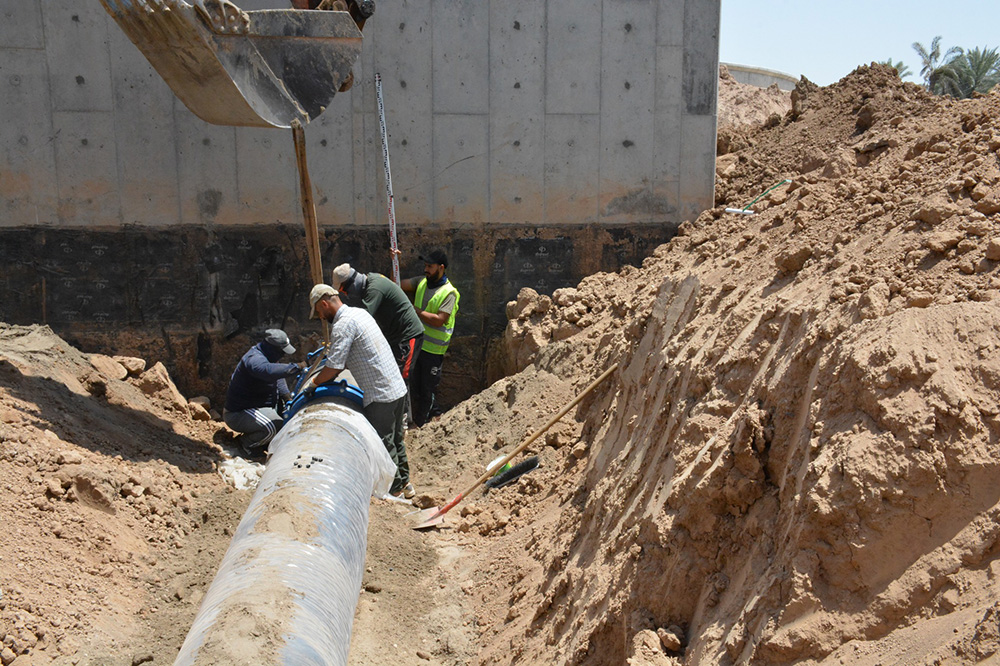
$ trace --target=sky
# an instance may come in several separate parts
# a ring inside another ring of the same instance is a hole
[[[774,70],[798,77],[803,75],[820,86],[833,84],[860,65],[891,58],[894,62],[903,61],[913,73],[905,81],[920,83],[921,60],[911,46],[916,41],[929,48],[933,37],[941,35],[942,55],[951,46],[991,48],[1000,46],[1000,0],[950,0],[933,2],[925,0],[721,0],[720,61]]]

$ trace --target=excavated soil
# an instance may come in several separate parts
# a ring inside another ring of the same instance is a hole
[[[542,465],[505,488],[473,492],[433,531],[413,532],[400,505],[373,500],[366,573],[356,615],[350,664],[971,664],[994,660],[1000,644],[1000,407],[1000,274],[1000,92],[966,101],[938,98],[873,64],[824,89],[803,80],[786,105],[719,126],[717,202],[638,267],[592,276],[549,297],[525,288],[509,306],[505,346],[510,375],[407,437],[419,506],[441,505],[474,482],[490,461],[524,441],[605,369],[618,364],[611,376],[527,449]],[[217,472],[229,455],[227,430],[177,394],[161,365],[81,354],[43,327],[0,326],[0,525],[0,634],[3,664],[171,664],[252,491],[232,489]],[[719,115],[735,95],[752,96],[722,75]]]
[[[717,120],[719,127],[725,130],[744,127],[752,128],[769,122],[778,124],[791,107],[791,93],[782,90],[775,84],[765,88],[741,84],[734,79],[725,65],[720,65]]]

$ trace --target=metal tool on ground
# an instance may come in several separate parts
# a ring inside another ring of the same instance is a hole
[[[737,208],[726,208],[724,212],[750,216],[755,214],[755,211],[749,209],[751,206],[772,191],[785,184],[793,182],[789,179],[783,179],[783,180],[769,188],[755,198],[749,203],[741,209]]]
[[[521,476],[536,469],[539,465],[539,458],[536,456],[532,456],[513,466],[504,465],[506,468],[496,473],[484,483],[484,493],[492,489],[500,489],[518,480]]]
[[[389,156],[387,138],[381,80],[380,73],[375,73],[375,82],[377,102],[379,114],[380,129],[383,152],[389,226],[390,246],[392,257],[392,276],[397,285],[401,284],[399,269],[398,250],[395,219]]]
[[[433,507],[407,514],[414,522],[413,529],[419,530],[433,527],[442,523],[444,519],[444,515],[453,508],[464,498],[494,474],[494,470],[502,467],[519,454],[567,413],[595,388],[612,374],[619,367],[616,362],[606,370],[570,402],[558,411],[546,424],[536,431],[509,454],[501,461],[493,465],[468,488],[442,507]]]
[[[188,109],[206,122],[222,125],[289,128],[295,119],[304,124],[321,114],[348,77],[362,49],[362,34],[349,11],[258,10],[245,12],[228,0],[100,0],[102,5]]]

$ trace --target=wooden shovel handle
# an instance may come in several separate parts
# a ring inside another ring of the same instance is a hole
[[[571,401],[552,417],[546,424],[536,431],[501,461],[485,472],[476,482],[447,505],[439,513],[443,513],[451,508],[494,474],[495,470],[499,469],[520,453],[574,407],[587,395],[617,369],[619,364],[615,363],[606,370]]]

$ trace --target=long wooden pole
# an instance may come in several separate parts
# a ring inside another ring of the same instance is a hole
[[[323,273],[318,234],[318,227],[312,188],[308,170],[304,132],[304,128],[298,120],[292,120],[292,130],[300,188],[300,197],[304,222],[306,246],[309,260],[310,276],[313,284],[319,284],[323,282]],[[323,325],[324,342],[329,346],[329,325],[324,320]]]
[[[304,221],[307,248],[309,260],[310,276],[315,285],[323,281],[322,262],[319,247],[318,228],[311,182],[308,171],[304,133],[304,129],[299,121],[295,120],[292,124],[292,129],[300,187],[300,197]]]

